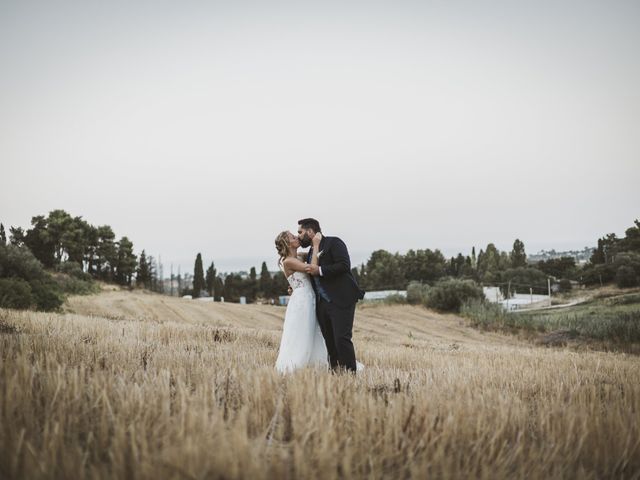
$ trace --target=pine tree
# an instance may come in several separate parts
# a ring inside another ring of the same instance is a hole
[[[117,245],[116,275],[116,279],[119,284],[131,286],[132,277],[135,272],[137,262],[137,258],[133,251],[133,244],[126,236],[121,238]]]
[[[2,223],[0,223],[0,244],[5,245],[6,245],[6,235],[4,227]]]
[[[96,269],[98,278],[107,281],[112,280],[115,274],[115,270],[117,262],[117,250],[115,242],[115,235],[111,227],[107,225],[97,227],[97,237],[98,235],[96,253]]]
[[[204,275],[203,265],[202,261],[202,257],[200,253],[198,253],[195,262],[194,268],[193,289],[193,298],[199,298],[201,291],[205,289],[206,285]]]
[[[209,296],[214,297],[214,291],[216,275],[216,270],[214,266],[214,262],[211,263],[206,272],[206,280],[205,278],[207,293],[208,291]]]
[[[149,263],[148,263],[145,250],[142,250],[141,255],[140,253],[139,261],[136,273],[136,282],[137,286],[145,288],[149,288],[150,273],[149,268]]]

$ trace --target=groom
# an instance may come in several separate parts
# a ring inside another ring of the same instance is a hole
[[[336,237],[327,237],[323,236],[320,245],[318,254],[318,265],[311,265],[312,248],[308,254],[306,271],[312,278],[312,284],[317,297],[316,308],[318,321],[327,347],[331,367],[334,371],[343,368],[355,373],[356,369],[355,353],[352,341],[352,331],[356,304],[358,300],[364,298],[364,291],[360,289],[351,272],[350,259],[347,248],[343,241]],[[312,238],[318,233],[322,232],[318,221],[312,218],[307,218],[298,221],[298,234],[301,247],[306,248],[312,244]]]

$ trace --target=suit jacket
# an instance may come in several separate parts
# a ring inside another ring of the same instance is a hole
[[[363,298],[365,293],[358,285],[351,271],[351,266],[350,259],[346,245],[339,237],[327,237],[323,236],[320,245],[320,254],[318,263],[322,270],[322,276],[318,277],[321,285],[333,303],[338,306],[345,307],[355,304],[358,300]],[[312,282],[314,289],[316,289],[315,282]]]

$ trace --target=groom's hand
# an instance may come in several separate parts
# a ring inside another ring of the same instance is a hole
[[[306,265],[305,270],[307,274],[314,276],[318,276],[319,274],[319,268],[317,265],[313,265],[309,264],[310,265]]]

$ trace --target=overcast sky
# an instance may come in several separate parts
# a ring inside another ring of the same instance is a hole
[[[0,1],[0,223],[28,227],[31,217],[59,207],[96,225],[107,224],[133,240],[136,250],[162,256],[166,274],[171,262],[191,270],[197,251],[224,270],[247,269],[265,259],[275,269],[274,239],[279,230],[296,228],[299,217],[318,217],[326,234],[342,236],[357,263],[377,248],[403,252],[410,248],[439,248],[448,254],[482,248],[489,242],[508,250],[517,236],[531,253],[543,248],[582,248],[609,231],[622,234],[640,214],[640,1],[540,1],[248,2],[178,1],[40,2]]]

